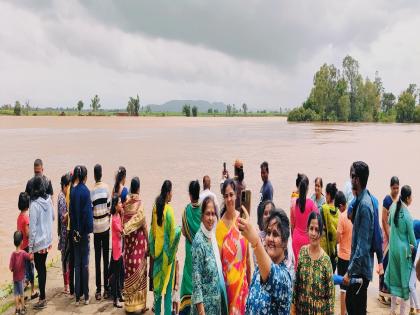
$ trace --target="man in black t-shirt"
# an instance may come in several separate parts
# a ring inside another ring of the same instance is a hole
[[[51,182],[43,173],[43,163],[41,159],[36,159],[34,162],[34,176],[29,180],[28,180],[25,191],[27,193],[32,197],[33,183],[36,176],[40,176],[42,177],[45,190],[46,194],[52,197],[53,193],[53,190]]]

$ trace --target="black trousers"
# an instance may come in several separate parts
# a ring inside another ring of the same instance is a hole
[[[66,248],[66,255],[68,255],[69,278],[69,287],[70,293],[71,295],[75,294],[75,287],[74,270],[75,272],[74,265],[74,247],[73,234],[71,230],[67,235],[67,240],[68,244]],[[79,295],[80,297],[80,292]]]
[[[349,315],[365,315],[367,311],[367,289],[369,285],[369,281],[363,277],[363,283],[361,287],[360,284],[355,284],[351,285],[347,288],[346,297],[346,305],[347,311]]]
[[[122,255],[117,261],[113,260],[113,258],[111,258],[112,260],[112,264],[111,262],[112,268],[112,275],[113,273],[112,280],[112,295],[115,302],[118,298],[121,298],[121,288],[122,290],[121,281],[121,275],[123,267],[123,260]]]
[[[46,280],[47,273],[46,266],[46,261],[48,253],[42,254],[38,253],[34,253],[34,257],[35,267],[37,271],[38,275],[38,282],[40,293],[40,300],[44,300],[46,298],[45,294]]]
[[[101,258],[103,258],[103,275],[104,291],[109,291],[108,277],[109,279],[109,244],[110,230],[108,229],[107,231],[100,233],[94,233],[94,239],[95,261],[96,283],[96,292],[99,293],[101,292]]]
[[[76,301],[79,301],[82,294],[83,294],[86,301],[89,297],[89,240],[89,236],[82,236],[79,242],[74,244],[74,258],[75,280],[75,289]]]

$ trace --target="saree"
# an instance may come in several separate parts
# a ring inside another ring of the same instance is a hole
[[[185,259],[182,278],[180,295],[181,299],[179,314],[182,315],[190,314],[191,312],[192,283],[192,258],[191,249],[192,243],[196,234],[200,227],[201,221],[201,210],[200,203],[191,203],[186,206],[182,219],[182,229],[185,236]]]
[[[238,228],[234,223],[230,229],[229,229],[221,219],[216,226],[216,238],[221,254],[221,261],[224,279],[225,280],[228,303],[229,314],[236,315],[245,313],[246,302],[249,290],[247,276],[247,266],[248,242],[241,234]]]
[[[150,248],[149,251],[150,255],[153,260],[153,289],[156,296],[165,295],[167,290],[172,290],[172,288],[167,288],[172,274],[172,281],[174,276],[174,272],[171,272],[175,259],[181,234],[181,230],[179,226],[177,226],[175,222],[174,211],[171,205],[166,204],[163,213],[162,225],[160,227],[157,222],[157,215],[156,206],[153,207],[151,229],[149,235],[149,244]]]
[[[138,194],[130,194],[127,200],[125,207],[123,219],[124,249],[125,247],[124,256],[125,271],[124,284],[124,294],[125,300],[124,307],[127,312],[143,311],[146,309],[147,289],[147,249],[148,245],[147,232],[147,227],[143,209],[140,198]]]

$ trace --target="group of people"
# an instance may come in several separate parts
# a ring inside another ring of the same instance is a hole
[[[199,180],[190,181],[188,189],[190,201],[182,213],[182,227],[176,224],[175,211],[171,205],[172,195],[172,182],[165,180],[154,203],[149,231],[140,193],[140,181],[138,177],[132,177],[129,189],[125,187],[126,169],[119,166],[112,191],[102,180],[102,167],[98,164],[93,168],[95,184],[90,190],[86,187],[87,169],[83,166],[76,166],[73,171],[61,177],[61,190],[57,198],[57,223],[65,292],[75,299],[75,304],[89,303],[89,259],[90,237],[93,232],[95,257],[96,300],[112,298],[114,307],[124,307],[127,312],[146,312],[147,290],[153,291],[154,301],[152,308],[155,314],[325,314],[334,314],[335,285],[340,284],[341,314],[366,314],[368,284],[372,281],[374,252],[377,256],[382,302],[387,303],[387,296],[391,296],[391,313],[396,314],[397,297],[400,299],[400,314],[404,313],[406,300],[410,299],[410,314],[420,313],[420,308],[415,291],[417,262],[419,257],[420,221],[412,220],[408,208],[412,199],[411,188],[406,185],[400,189],[397,177],[391,178],[391,194],[384,199],[381,226],[378,200],[368,191],[369,166],[360,160],[351,164],[349,183],[339,192],[335,183],[327,183],[324,196],[322,177],[315,178],[315,193],[308,198],[309,180],[305,174],[297,174],[296,190],[291,193],[290,217],[273,203],[273,187],[269,179],[269,167],[266,161],[260,165],[262,184],[257,210],[258,225],[252,223],[244,198],[246,190],[243,163],[237,159],[234,164],[234,178],[230,177],[224,166],[220,190],[223,200],[219,205],[216,193],[212,192],[210,176],[203,176],[202,189]],[[16,314],[24,314],[26,310],[23,297],[24,280],[31,285],[31,298],[40,297],[34,308],[45,308],[46,258],[52,245],[54,213],[52,199],[53,192],[51,182],[43,173],[42,161],[37,159],[34,164],[34,177],[29,180],[25,191],[19,195],[18,206],[20,210],[14,240],[16,251],[11,255],[10,268],[13,272]],[[177,255],[181,234],[185,239],[185,257]],[[39,293],[34,291],[33,260],[38,273]],[[185,261],[180,282],[179,261],[182,257]]]

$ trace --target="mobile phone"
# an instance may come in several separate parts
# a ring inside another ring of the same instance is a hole
[[[250,214],[251,204],[251,191],[246,189],[241,192],[241,205],[242,205],[247,209],[248,213],[249,214]],[[244,217],[244,212],[243,214],[242,206],[240,209],[240,213],[241,217]]]
[[[223,172],[226,173],[226,162],[224,162],[223,165]]]

